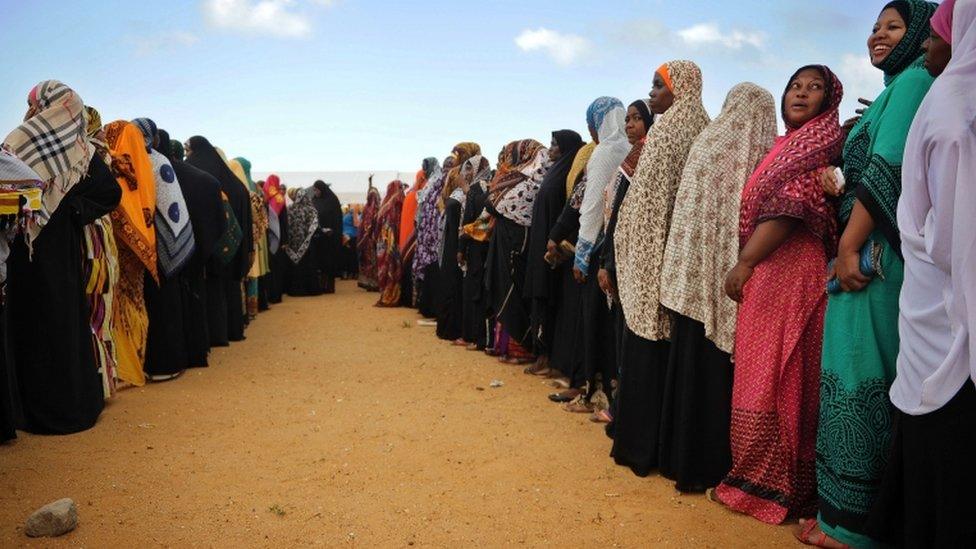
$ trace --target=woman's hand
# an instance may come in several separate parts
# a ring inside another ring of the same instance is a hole
[[[582,285],[586,280],[586,276],[578,267],[574,265],[573,268],[573,276],[576,282]]]
[[[726,294],[737,303],[741,303],[743,295],[743,288],[753,274],[754,268],[740,261],[733,268],[727,275],[724,286]]]
[[[856,251],[840,251],[834,265],[834,274],[840,283],[841,289],[846,292],[856,292],[861,290],[869,284],[871,279],[860,272],[860,253]]]
[[[841,193],[838,187],[838,182],[835,171],[835,167],[831,166],[827,166],[820,174],[820,180],[823,191],[826,195],[833,197],[838,197]]]
[[[461,252],[457,252],[456,257],[457,263],[459,267],[463,267],[466,263],[464,254]]]
[[[600,288],[608,297],[616,297],[616,289],[613,283],[613,281],[608,270],[601,268],[598,273],[598,283]]]
[[[553,241],[548,239],[547,244],[547,252],[550,254],[556,254],[557,248],[557,244]]]

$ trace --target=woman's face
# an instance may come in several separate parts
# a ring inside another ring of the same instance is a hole
[[[313,187],[313,197],[318,198],[322,197],[322,193],[320,189],[317,187]]]
[[[184,154],[186,157],[190,157],[193,153],[193,151],[189,141],[188,141],[184,143]]]
[[[649,94],[651,111],[655,114],[659,115],[663,114],[673,105],[674,99],[673,93],[667,86],[663,78],[656,72],[653,79],[652,88]]]
[[[647,130],[645,122],[638,109],[633,106],[628,107],[625,122],[626,124],[625,129],[628,140],[631,146],[647,135]]]
[[[872,64],[876,67],[883,63],[905,35],[907,27],[899,12],[894,8],[887,8],[881,12],[869,38],[867,43]]]
[[[800,127],[820,114],[826,97],[826,83],[820,71],[811,68],[804,70],[797,74],[790,84],[784,100],[784,115],[788,124],[796,128]]]
[[[553,136],[548,152],[550,160],[554,161],[558,160],[561,154],[557,140]]]
[[[924,66],[932,77],[937,77],[942,74],[951,59],[951,44],[947,43],[938,33],[932,31],[928,39],[924,42],[923,47],[925,54]]]

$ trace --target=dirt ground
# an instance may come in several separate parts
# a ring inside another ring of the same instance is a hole
[[[413,310],[372,308],[376,296],[343,281],[336,295],[286,300],[253,322],[245,342],[213,351],[210,368],[191,370],[175,381],[126,390],[110,401],[95,429],[65,438],[22,435],[16,442],[0,447],[0,546],[75,547],[219,547],[353,545],[369,547],[553,545],[591,547],[698,547],[797,546],[786,527],[773,527],[729,512],[701,496],[680,496],[664,478],[639,478],[609,460],[610,440],[583,415],[570,415],[545,399],[550,389],[518,368],[437,340],[431,328],[417,327]],[[68,496],[78,503],[80,521],[77,530],[57,540],[31,540],[22,533],[24,520],[37,506]],[[490,388],[493,379],[504,381],[504,387]]]

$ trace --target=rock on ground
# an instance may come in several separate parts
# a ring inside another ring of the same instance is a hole
[[[62,535],[76,528],[78,519],[76,506],[72,499],[64,498],[46,505],[37,510],[27,519],[25,533],[31,537],[53,537]]]

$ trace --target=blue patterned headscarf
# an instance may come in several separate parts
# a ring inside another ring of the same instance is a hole
[[[137,118],[131,121],[142,132],[146,144],[147,152],[151,150],[157,131],[157,126],[150,118]]]
[[[588,108],[586,114],[588,128],[593,132],[597,132],[600,128],[607,113],[618,107],[623,108],[623,104],[619,99],[612,97],[605,96],[594,100]]]

